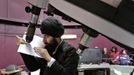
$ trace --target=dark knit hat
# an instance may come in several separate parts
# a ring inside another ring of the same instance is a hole
[[[51,17],[49,17],[43,21],[41,25],[41,28],[40,29],[42,34],[52,35],[50,36],[54,37],[61,37],[64,33],[64,28],[61,22],[56,19],[57,18]]]

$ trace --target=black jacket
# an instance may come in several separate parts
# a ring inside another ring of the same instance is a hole
[[[47,67],[47,63],[45,59],[32,56],[24,54],[21,53],[21,55],[27,68],[31,71],[36,71],[34,70],[40,69],[41,71],[40,70],[40,75],[74,75],[77,71],[77,67],[79,59],[79,57],[77,53],[76,54],[76,49],[67,43],[63,41],[57,49],[56,53],[54,54],[50,53],[51,56],[56,60],[49,69],[48,65]]]

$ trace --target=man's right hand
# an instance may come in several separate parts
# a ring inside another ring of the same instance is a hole
[[[25,44],[27,43],[23,38],[18,36],[17,34],[16,37],[16,45]]]

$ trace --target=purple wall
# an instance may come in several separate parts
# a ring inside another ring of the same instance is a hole
[[[0,17],[7,17],[7,0],[0,0]]]
[[[28,0],[8,0],[8,9],[7,7],[8,11],[8,19],[11,19],[19,21],[26,21],[30,19],[30,15],[29,14],[25,12],[25,7],[30,5],[26,2]]]
[[[83,34],[82,29],[66,29],[65,33],[68,34],[76,34],[77,35],[77,39],[65,40],[68,42],[70,42],[68,43],[74,46],[74,47],[78,48],[78,44],[79,46],[80,39],[82,35]]]
[[[28,0],[0,0],[0,11],[1,9],[0,14],[0,18],[3,19],[7,19],[17,21],[27,22],[28,19],[29,21],[30,15],[25,12],[25,7],[30,5],[26,2]]]
[[[18,52],[17,54],[17,47],[15,43],[16,39],[15,38],[16,35],[19,35],[23,33],[25,29],[22,27],[10,26],[2,24],[0,26],[0,54],[1,52],[0,57],[0,68],[4,68],[6,66],[10,64],[18,64],[19,65],[23,64],[23,63],[19,54]]]
[[[91,48],[95,48],[96,45],[98,48],[103,48],[101,49],[106,48],[109,50],[113,47],[111,46],[116,46],[118,49],[119,50],[123,49],[117,45],[116,44],[112,42],[108,39],[105,37],[101,35],[99,35],[99,36],[92,40],[92,42],[90,46]]]

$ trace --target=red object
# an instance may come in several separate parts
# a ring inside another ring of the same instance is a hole
[[[119,57],[119,52],[114,53],[116,52],[112,52],[110,55],[111,60],[113,64],[118,64],[118,62],[114,62],[114,61],[117,57],[118,55]]]

